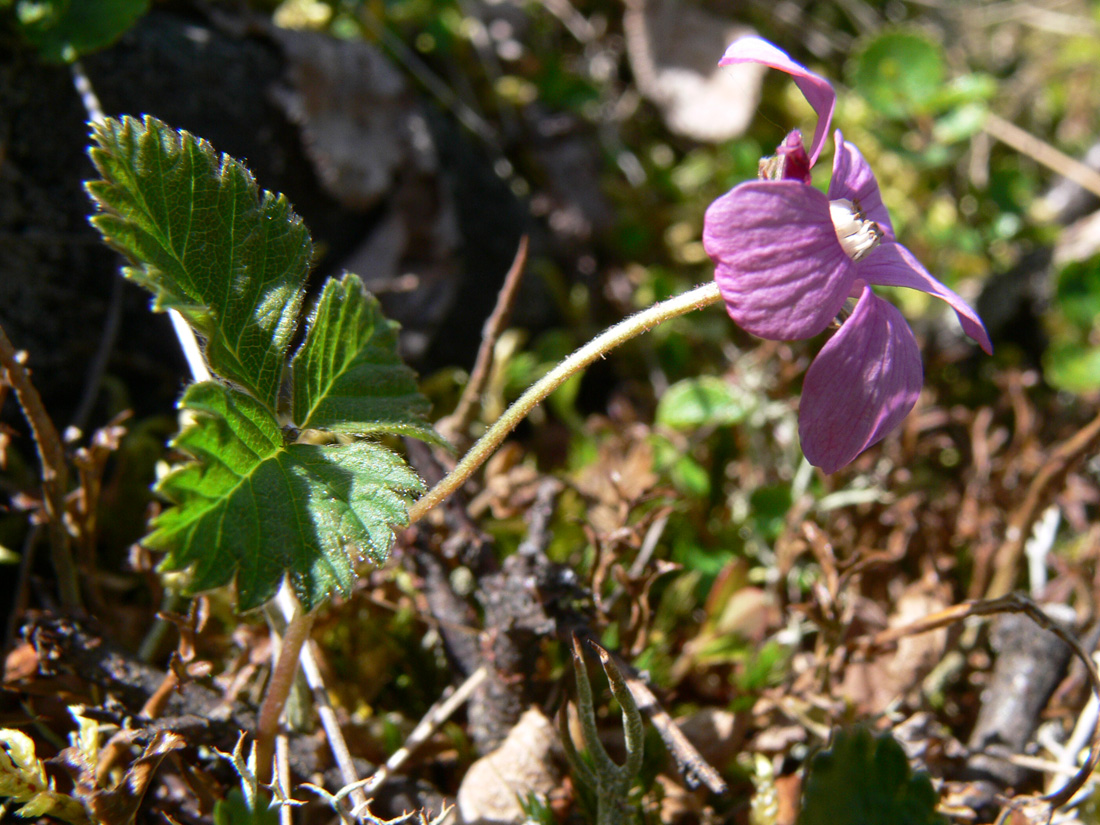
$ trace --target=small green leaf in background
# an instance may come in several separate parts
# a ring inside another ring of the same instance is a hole
[[[836,731],[829,749],[817,753],[809,766],[803,794],[802,809],[797,821],[798,825],[947,825],[948,819],[936,812],[937,795],[927,774],[912,772],[902,747],[888,734],[873,735],[864,727]]]
[[[254,811],[250,806],[243,792],[238,788],[234,788],[222,799],[217,801],[213,808],[213,818],[215,825],[277,825],[280,821],[279,808],[269,806],[258,806]]]
[[[923,112],[941,91],[946,75],[945,60],[940,46],[923,33],[915,30],[895,30],[875,35],[858,49],[849,66],[848,75],[853,88],[879,112],[888,117],[902,118]]]
[[[1051,345],[1043,355],[1044,377],[1056,388],[1074,393],[1085,393],[1100,388],[1100,348],[1077,342],[1064,342]]]
[[[249,171],[238,161],[218,153],[206,142],[148,116],[141,121],[128,117],[95,125],[90,155],[103,180],[88,182],[87,188],[101,211],[91,220],[109,243],[136,263],[125,271],[128,278],[155,293],[155,310],[177,309],[206,339],[205,355],[212,370],[249,390],[274,412],[282,379],[286,352],[297,323],[304,282],[313,250],[309,233],[284,196],[260,191]]]
[[[932,131],[934,139],[943,143],[956,143],[968,140],[982,130],[988,115],[988,107],[983,103],[966,103],[950,110],[936,121]]]
[[[1070,324],[1084,331],[1090,331],[1100,323],[1100,254],[1086,260],[1069,263],[1059,273],[1055,297],[1056,306]]]
[[[20,30],[27,41],[37,49],[41,58],[48,62],[70,62],[80,56],[109,46],[130,28],[149,10],[149,0],[16,0],[0,2],[0,6],[13,6]]]
[[[1067,264],[1059,273],[1057,286],[1048,321],[1052,342],[1043,355],[1044,376],[1057,389],[1077,393],[1087,392],[1100,388],[1100,349],[1095,343],[1100,332],[1100,255]]]
[[[718,426],[739,424],[749,412],[751,401],[739,389],[726,380],[713,376],[701,376],[680,381],[672,385],[663,395],[659,401],[655,418],[657,424],[679,429],[694,429],[704,426]]]

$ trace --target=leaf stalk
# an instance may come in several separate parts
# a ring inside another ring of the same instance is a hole
[[[275,741],[279,722],[295,678],[303,645],[308,639],[316,613],[303,611],[299,605],[289,620],[282,638],[278,657],[266,690],[256,727],[256,746],[255,771],[260,784],[269,784],[272,778]]]

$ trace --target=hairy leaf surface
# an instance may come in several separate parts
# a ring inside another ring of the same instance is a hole
[[[366,293],[358,277],[349,273],[339,280],[329,279],[310,318],[307,337],[292,361],[293,421],[300,428],[316,428],[354,434],[398,433],[437,442],[440,438],[424,420],[430,404],[419,392],[413,371],[404,364],[397,352],[398,325],[384,317],[376,299]]]
[[[354,580],[354,564],[362,555],[376,562],[384,561],[393,537],[391,525],[406,524],[409,497],[423,488],[420,481],[399,456],[379,444],[367,441],[325,446],[284,442],[283,431],[268,410],[248,394],[212,381],[191,385],[181,403],[197,415],[173,444],[197,459],[170,472],[157,489],[177,505],[158,516],[144,544],[154,549],[168,550],[164,565],[170,569],[191,568],[190,588],[197,592],[236,582],[239,610],[249,610],[272,598],[286,575],[303,606],[310,611],[337,590],[348,592]]]
[[[309,233],[283,196],[260,190],[246,168],[239,161],[218,153],[206,142],[148,116],[141,121],[128,117],[93,126],[91,157],[103,179],[86,184],[101,211],[91,219],[109,244],[126,254],[135,264],[125,275],[155,293],[154,310],[178,309],[206,339],[205,354],[212,370],[252,392],[271,412],[275,410],[288,347],[296,325],[312,249]]]

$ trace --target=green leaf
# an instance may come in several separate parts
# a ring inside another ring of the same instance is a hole
[[[213,372],[231,383],[206,382],[189,387],[180,404],[194,416],[173,444],[193,459],[165,476],[157,490],[174,504],[155,519],[145,545],[166,552],[162,569],[187,571],[192,592],[235,583],[239,609],[250,610],[271,598],[287,578],[304,607],[311,610],[335,591],[349,592],[360,558],[383,562],[393,539],[392,525],[405,524],[410,497],[424,487],[398,454],[368,440],[321,444],[305,437],[292,442],[293,427],[359,435],[407,435],[442,443],[425,419],[429,406],[397,352],[397,326],[387,320],[354,274],[327,282],[309,322],[304,342],[287,370],[288,345],[294,334],[311,253],[309,233],[283,196],[261,191],[243,165],[192,136],[148,118],[111,120],[95,128],[92,158],[103,178],[87,185],[101,211],[92,219],[107,240],[135,262],[126,275],[155,294],[155,309],[177,308],[206,339],[205,355]]]
[[[214,825],[277,825],[280,821],[279,811],[277,807],[267,806],[258,806],[254,809],[250,807],[247,799],[242,791],[238,788],[232,788],[226,796],[215,803],[213,809],[213,815]]]
[[[837,731],[829,749],[816,754],[809,767],[798,825],[946,825],[948,819],[936,813],[937,796],[926,774],[913,774],[901,746],[888,734],[874,736],[865,728]]]
[[[438,443],[443,441],[425,420],[430,404],[419,392],[415,376],[397,354],[398,325],[384,317],[376,299],[366,293],[358,277],[347,273],[341,280],[329,279],[310,318],[306,339],[294,357],[291,367],[293,394],[293,421],[298,427],[357,434],[390,433],[407,435]]]
[[[998,83],[994,77],[980,73],[962,74],[940,87],[930,100],[931,109],[942,111],[955,107],[978,103],[985,103],[996,98],[998,91]]]
[[[703,376],[681,380],[667,389],[660,400],[656,414],[656,423],[678,429],[694,429],[702,426],[713,425],[717,426],[737,424],[744,420],[749,411],[751,401],[729,382],[714,376]]]
[[[988,107],[983,103],[968,103],[949,110],[946,114],[935,122],[933,129],[933,135],[936,141],[944,143],[956,143],[968,140],[981,131],[988,118]]]
[[[1090,331],[1100,325],[1100,255],[1082,261],[1078,261],[1067,264],[1058,275],[1055,297],[1056,307],[1074,327],[1086,332]]]
[[[407,524],[407,507],[412,494],[423,489],[421,482],[400,457],[377,443],[362,440],[344,445],[287,444],[277,421],[263,404],[242,391],[211,381],[190,386],[180,403],[196,415],[173,444],[197,459],[168,473],[157,488],[176,505],[156,518],[145,545],[168,552],[161,566],[169,570],[190,569],[189,589],[198,592],[236,582],[239,609],[249,611],[273,597],[286,574],[302,605],[310,611],[337,590],[348,593],[354,580],[354,564],[362,555],[381,564],[392,542],[392,525]]]
[[[294,332],[312,251],[309,233],[283,196],[260,190],[247,169],[238,161],[218,153],[206,142],[148,116],[141,122],[129,117],[94,126],[91,157],[103,179],[86,184],[100,211],[92,220],[107,242],[135,261],[125,275],[155,294],[154,310],[177,309],[206,338],[205,355],[212,370],[250,391],[272,411],[276,409],[287,349]]]
[[[860,48],[849,67],[849,77],[854,88],[879,112],[888,117],[902,118],[923,112],[940,92],[945,81],[946,65],[941,46],[918,30],[895,30],[875,35]]]
[[[1058,389],[1074,393],[1088,393],[1100,387],[1100,350],[1086,342],[1066,341],[1051,345],[1043,355],[1044,375],[1051,385]]]
[[[70,62],[80,56],[109,46],[131,27],[149,10],[149,0],[15,0],[16,18],[23,35],[38,51],[41,59],[50,62]]]

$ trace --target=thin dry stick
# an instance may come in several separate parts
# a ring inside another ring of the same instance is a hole
[[[848,645],[867,654],[888,647],[902,638],[946,627],[974,616],[987,616],[1002,613],[1023,613],[1042,628],[1052,633],[1068,645],[1085,666],[1095,695],[1100,699],[1100,674],[1093,659],[1076,638],[1051,619],[1041,608],[1029,599],[1015,593],[994,599],[965,602],[937,612],[910,624],[885,630],[869,638],[857,639]],[[1100,724],[1096,720],[1091,727],[1089,752],[1084,764],[1062,788],[1037,798],[1055,809],[1067,803],[1089,779],[1100,760]]]
[[[409,735],[404,745],[393,754],[384,765],[378,768],[373,775],[357,784],[367,796],[374,792],[388,776],[400,768],[422,743],[428,739],[469,697],[473,692],[488,676],[488,670],[483,666],[476,670],[448,696],[433,705]],[[352,814],[358,815],[364,809],[357,805]]]
[[[289,747],[288,738],[280,733],[276,740],[276,774],[278,787],[282,789],[284,797],[289,797],[290,780]],[[292,825],[292,805],[284,804],[279,806],[280,825]]]
[[[724,794],[729,788],[719,773],[708,763],[665,710],[647,685],[635,675],[634,670],[628,667],[614,654],[608,654],[614,657],[624,676],[626,685],[637,705],[649,718],[675,759],[679,768],[689,782],[702,783],[714,794]]]
[[[986,598],[995,599],[1011,591],[1015,582],[1020,559],[1023,553],[1025,543],[1037,518],[1044,509],[1054,486],[1062,481],[1077,461],[1094,452],[1100,442],[1100,414],[1087,425],[1054,449],[1029,486],[1023,502],[1013,515],[1007,528],[1005,542],[995,555],[993,566],[995,571],[986,593]]]
[[[525,266],[528,249],[528,235],[522,235],[516,254],[499,293],[496,306],[484,325],[481,344],[467,384],[454,411],[437,425],[437,429],[446,437],[454,442],[465,431],[480,405],[481,396],[490,373],[496,342],[508,322]]]
[[[615,652],[606,650],[586,631],[576,630],[573,639],[581,637],[595,649],[609,656],[623,676],[627,688],[631,694],[637,707],[647,715],[676,761],[679,768],[689,782],[702,783],[714,794],[723,794],[729,789],[722,777],[704,758],[667,713],[649,687],[637,674],[636,669]]]
[[[64,449],[58,433],[10,340],[0,326],[0,364],[31,428],[42,467],[43,498],[53,565],[58,578],[59,593],[62,604],[68,611],[80,611],[82,607],[76,568],[72,556],[69,536],[64,525],[64,502],[68,481]]]
[[[983,126],[984,131],[1019,152],[1026,155],[1092,193],[1100,197],[1100,174],[1088,166],[1069,156],[1042,140],[993,113],[989,113]]]

